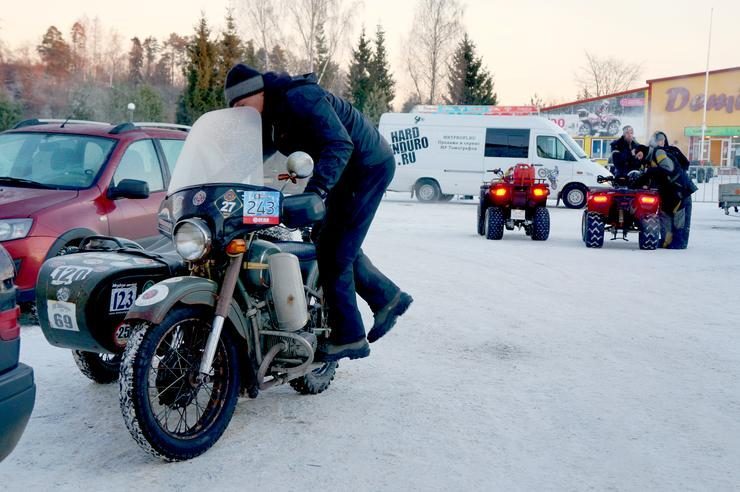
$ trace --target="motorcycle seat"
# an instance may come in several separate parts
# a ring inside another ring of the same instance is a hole
[[[275,244],[279,247],[282,252],[293,254],[298,257],[300,262],[316,261],[316,249],[315,244],[295,241],[287,241],[285,242],[276,242]]]

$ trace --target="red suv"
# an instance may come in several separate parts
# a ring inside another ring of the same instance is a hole
[[[0,134],[0,241],[14,259],[19,303],[33,302],[38,270],[44,261],[78,244],[85,236],[99,234],[126,237],[147,246],[158,238],[157,209],[165,195],[170,176],[187,134],[188,127],[153,123],[124,123],[119,125],[91,122],[35,119],[21,122],[13,129]]]

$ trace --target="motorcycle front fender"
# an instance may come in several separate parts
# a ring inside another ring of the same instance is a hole
[[[126,320],[143,320],[155,324],[159,324],[171,309],[179,303],[189,305],[205,305],[215,309],[219,285],[214,281],[200,277],[190,276],[182,276],[169,278],[158,283],[148,289],[138,297],[126,315]],[[228,319],[234,327],[239,335],[249,342],[250,338],[249,324],[235,300],[232,300],[228,314]]]

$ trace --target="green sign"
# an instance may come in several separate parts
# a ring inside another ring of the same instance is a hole
[[[740,126],[732,126],[728,127],[707,127],[705,131],[705,136],[714,137],[725,137],[740,136]],[[702,137],[701,127],[687,127],[684,131],[684,136],[695,137]]]

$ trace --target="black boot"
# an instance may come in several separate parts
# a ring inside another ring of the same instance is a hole
[[[375,321],[373,326],[368,334],[367,339],[371,344],[390,331],[396,323],[398,317],[402,315],[406,312],[413,300],[411,296],[405,292],[399,291],[392,301],[375,313]]]
[[[370,356],[370,348],[366,338],[360,340],[352,343],[339,345],[328,341],[320,344],[316,352],[315,360],[319,362],[328,362],[337,361],[344,358],[355,359],[364,358]]]

